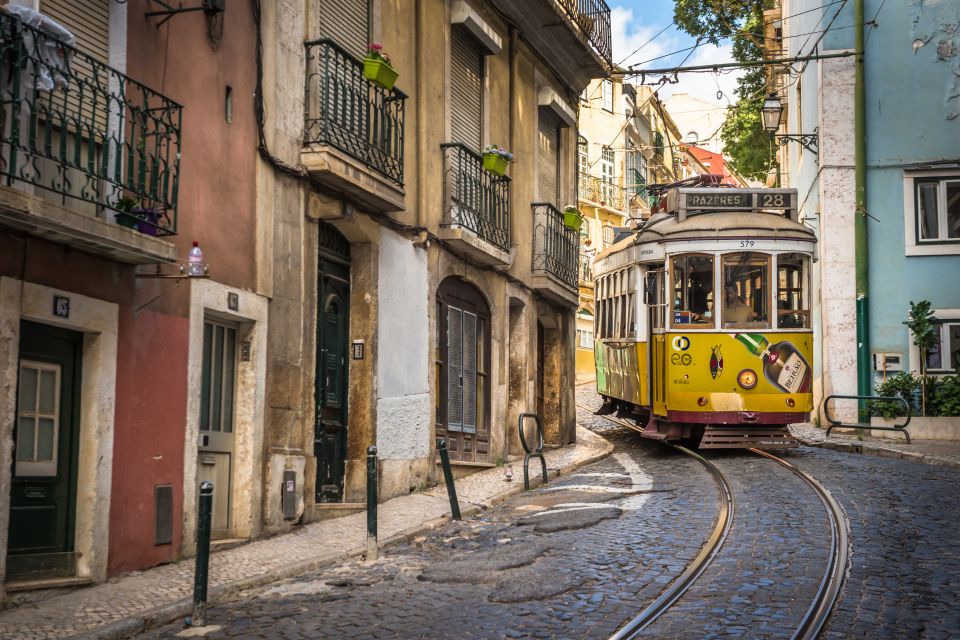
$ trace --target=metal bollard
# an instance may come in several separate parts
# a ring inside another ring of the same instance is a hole
[[[378,560],[377,504],[377,446],[369,446],[367,452],[367,561]]]
[[[445,440],[442,439],[438,441],[437,446],[440,455],[448,496],[450,501],[452,517],[455,520],[462,520],[457,497],[449,457]]]
[[[206,622],[209,556],[211,531],[212,504],[214,485],[208,481],[203,481],[200,485],[198,510],[195,575],[194,585],[192,626],[205,626]]]

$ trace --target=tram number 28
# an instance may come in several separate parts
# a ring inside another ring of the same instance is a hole
[[[759,207],[785,207],[785,196],[781,193],[759,193]]]

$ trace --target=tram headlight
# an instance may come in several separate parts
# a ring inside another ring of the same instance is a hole
[[[745,369],[740,371],[737,377],[738,384],[745,389],[752,389],[757,385],[758,379],[756,372],[750,369]]]
[[[787,406],[793,408],[796,404],[793,398],[786,398],[785,402]]]

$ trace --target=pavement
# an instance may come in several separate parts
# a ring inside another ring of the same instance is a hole
[[[791,431],[804,445],[850,453],[857,453],[889,458],[896,458],[960,469],[960,441],[928,440],[912,439],[911,443],[907,445],[905,438],[899,440],[888,437],[871,436],[867,430],[860,431],[849,429],[839,431],[834,429],[828,438],[825,430],[811,423],[790,426]]]
[[[112,579],[106,583],[65,592],[35,594],[19,600],[20,605],[0,611],[0,640],[13,639],[83,638],[101,640],[123,638],[191,615],[194,561],[189,559]],[[363,555],[366,551],[366,511],[304,525],[289,533],[213,553],[210,562],[209,605],[223,602],[243,591]],[[451,521],[450,505],[445,486],[441,485],[428,490],[387,500],[378,506],[378,535],[381,547],[411,539]],[[486,469],[455,481],[462,517],[468,517],[524,491],[522,460],[513,462],[513,481],[506,481],[503,467]],[[565,474],[610,455],[614,446],[586,428],[578,427],[576,444],[544,451],[550,479]],[[531,488],[540,484],[540,466],[538,460],[530,460]]]

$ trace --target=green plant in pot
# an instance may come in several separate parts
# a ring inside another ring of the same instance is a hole
[[[117,224],[136,230],[145,235],[157,236],[159,213],[156,209],[139,207],[137,199],[127,196],[122,196],[109,206],[117,212],[115,216]]]
[[[398,72],[392,67],[390,58],[383,50],[382,45],[375,43],[369,45],[367,54],[364,59],[364,76],[373,82],[388,90],[392,89],[398,76]]]
[[[514,158],[513,154],[505,149],[499,148],[497,145],[493,144],[484,148],[482,156],[483,158],[483,169],[498,176],[504,176],[509,164]]]
[[[582,215],[576,207],[569,204],[565,209],[563,218],[565,226],[579,232],[584,220]]]

